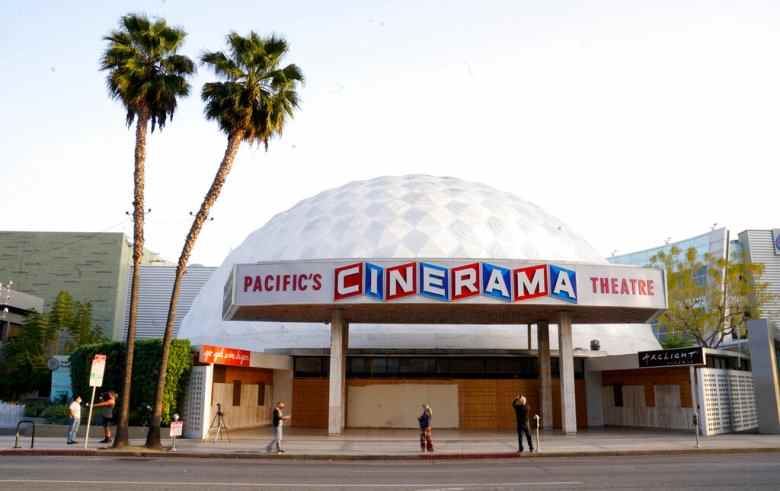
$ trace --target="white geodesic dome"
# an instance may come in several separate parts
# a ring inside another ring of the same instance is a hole
[[[203,287],[183,321],[177,337],[190,339],[195,344],[212,344],[254,350],[297,348],[324,348],[329,346],[329,328],[325,323],[306,323],[223,321],[221,315],[223,288],[233,264],[264,261],[341,258],[499,258],[582,261],[594,263],[607,262],[586,241],[569,227],[537,206],[514,195],[481,184],[448,177],[409,175],[352,182],[305,200],[277,215],[253,233],[231,253]],[[404,325],[352,324],[350,328],[350,348],[435,349],[526,349],[527,345],[525,325]],[[574,346],[588,349],[591,339],[599,339],[602,350],[612,354],[660,348],[648,325],[579,325],[574,327]],[[552,327],[551,344],[557,347],[557,331]]]

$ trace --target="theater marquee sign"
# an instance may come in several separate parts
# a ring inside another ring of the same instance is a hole
[[[242,307],[253,307],[255,312],[262,312],[261,306],[333,306],[406,304],[410,305],[462,305],[557,306],[574,309],[591,307],[660,310],[666,309],[666,294],[664,272],[658,269],[616,265],[516,260],[430,259],[364,259],[290,261],[235,265],[225,288],[223,303],[223,318],[232,320]]]

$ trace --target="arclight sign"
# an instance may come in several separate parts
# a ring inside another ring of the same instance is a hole
[[[573,309],[584,307],[609,307],[657,310],[666,309],[666,293],[664,272],[658,269],[619,265],[498,259],[493,260],[445,259],[345,259],[290,261],[235,265],[225,288],[223,317],[230,320],[241,307],[313,305],[341,306],[375,304],[455,304],[557,306]]]

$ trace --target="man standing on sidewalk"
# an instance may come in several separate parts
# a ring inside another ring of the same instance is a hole
[[[512,405],[516,415],[518,439],[518,453],[522,453],[524,451],[522,438],[523,434],[526,436],[530,452],[534,452],[534,449],[529,428],[529,410],[525,396],[518,394],[513,401]]]
[[[104,439],[98,443],[111,443],[112,435],[110,426],[114,423],[113,412],[117,402],[117,394],[113,390],[109,390],[104,401],[94,405],[93,408],[103,408],[101,414],[101,422],[104,432]]]
[[[273,438],[266,448],[267,452],[271,452],[274,445],[276,445],[277,453],[285,453],[282,448],[283,428],[284,421],[289,420],[291,416],[286,416],[282,413],[285,406],[284,402],[279,401],[274,409],[272,416],[272,420]]]
[[[75,444],[78,429],[80,424],[81,414],[81,397],[77,395],[68,407],[69,415],[68,421],[69,427],[67,435],[67,444]]]

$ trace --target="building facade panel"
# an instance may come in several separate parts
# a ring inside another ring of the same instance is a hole
[[[175,276],[176,266],[143,265],[141,270],[139,299],[137,313],[136,334],[138,338],[159,338],[163,336],[166,323],[171,293]],[[177,313],[174,329],[175,336],[183,319],[189,311],[192,303],[202,287],[217,268],[194,265],[189,267],[183,279],[177,306]],[[124,278],[126,297],[123,302],[126,307],[124,311],[121,333],[122,339],[126,338],[127,326],[129,318],[130,290],[130,284],[132,280],[132,266]]]
[[[774,329],[776,336],[780,337],[780,290],[780,255],[778,255],[778,249],[774,243],[774,238],[772,230],[745,230],[738,235],[748,259],[752,262],[763,265],[764,271],[759,280],[768,284],[768,290],[772,297],[763,309],[762,316],[769,321],[770,329]]]
[[[45,303],[44,308],[48,309],[60,291],[67,290],[76,301],[92,303],[94,321],[102,330],[106,337],[114,338],[118,328],[117,318],[122,314],[124,306],[116,302],[123,273],[127,267],[121,258],[127,258],[130,246],[123,233],[30,232],[0,232],[0,277],[4,281],[13,280],[15,289],[43,298]]]

